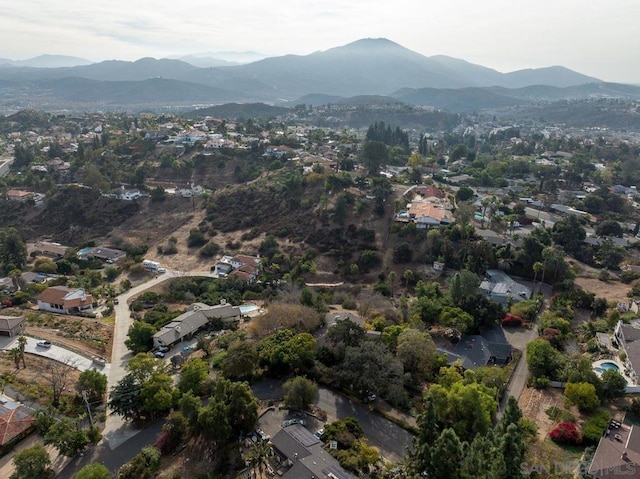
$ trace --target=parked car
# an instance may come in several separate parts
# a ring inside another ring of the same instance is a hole
[[[324,434],[324,428],[322,428],[318,430],[314,433],[314,435],[316,438],[321,439]]]
[[[372,393],[368,393],[363,402],[368,403],[374,402],[378,399],[377,398],[376,394]]]
[[[166,269],[162,267],[161,267],[157,269],[157,271],[159,274],[163,274],[166,273]]]
[[[93,362],[99,365],[103,366],[107,363],[106,359],[99,356],[93,356],[92,359]]]
[[[38,340],[36,344],[38,345],[36,346],[48,348],[52,345],[50,341],[46,340]]]
[[[295,424],[299,424],[303,426],[307,423],[302,419],[296,418],[295,418],[283,421],[282,426],[284,428],[288,427]]]
[[[163,358],[165,357],[165,353],[161,351],[155,351],[154,354],[155,357],[158,358]]]
[[[188,353],[194,350],[195,348],[195,346],[193,345],[188,345],[182,348],[182,350],[183,353]]]
[[[170,349],[169,347],[165,346],[160,346],[156,349],[159,351],[165,353],[169,351]]]

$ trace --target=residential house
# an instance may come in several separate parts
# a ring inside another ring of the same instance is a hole
[[[97,246],[99,247],[86,248],[78,252],[78,257],[81,259],[93,258],[101,260],[111,264],[116,263],[121,259],[126,257],[126,252],[121,250],[116,249],[103,246]]]
[[[596,479],[610,479],[623,477],[633,479],[640,479],[640,428],[632,425],[628,425],[621,422],[611,421],[605,433],[600,439],[587,473]]]
[[[10,189],[5,192],[5,198],[12,201],[23,202],[23,203],[33,198],[33,193],[28,191],[14,189]]]
[[[589,213],[584,211],[578,210],[572,207],[562,204],[551,204],[550,207],[551,209],[559,212],[566,215],[573,215],[581,217],[588,217]]]
[[[233,270],[230,274],[250,283],[255,281],[259,275],[260,258],[248,255],[236,255],[229,260]]]
[[[407,204],[406,210],[399,212],[394,220],[402,222],[414,222],[420,230],[448,224],[452,221],[451,210],[448,201],[434,197],[427,200],[417,200]]]
[[[530,299],[532,292],[530,288],[515,281],[505,273],[499,270],[487,270],[485,274],[485,278],[481,283],[480,288],[488,298],[501,304],[506,305],[510,302],[519,302],[525,300]]]
[[[626,353],[626,358],[623,362],[625,366],[625,374],[637,384],[637,373],[640,369],[640,321],[637,320],[628,325],[620,321],[616,325],[613,338],[616,345]]]
[[[186,312],[175,318],[170,322],[161,328],[153,337],[154,347],[169,347],[187,338],[191,337],[208,325],[217,320],[227,324],[239,322],[241,317],[241,313],[239,307],[224,303],[212,306],[201,303],[195,303],[190,306]]]
[[[280,430],[271,440],[273,447],[281,462],[280,470],[289,469],[282,473],[282,479],[355,479],[355,477],[340,466],[337,460],[324,449],[322,442],[303,426],[299,424],[294,424]]]
[[[187,184],[180,185],[175,188],[175,192],[176,196],[181,196],[185,198],[200,196],[204,195],[204,188],[199,185],[195,185],[192,183],[185,183]]]
[[[25,329],[25,318],[21,316],[0,316],[0,336],[4,336],[13,337],[24,333]]]
[[[40,310],[63,314],[89,313],[93,313],[93,298],[91,294],[86,292],[82,288],[73,290],[65,286],[54,286],[46,289],[37,296],[37,303]]]
[[[35,428],[35,418],[18,402],[3,394],[0,394],[0,455],[6,453],[14,445],[22,439],[29,435]]]
[[[62,245],[59,243],[53,242],[39,241],[34,244],[33,249],[36,253],[58,259],[64,257],[69,248],[70,247]]]
[[[499,325],[494,327],[483,329],[479,335],[463,335],[459,341],[450,348],[438,348],[439,352],[445,355],[448,364],[452,364],[459,361],[464,369],[474,369],[491,365],[504,365],[509,363],[513,358],[512,353],[513,349],[507,340],[503,330]]]

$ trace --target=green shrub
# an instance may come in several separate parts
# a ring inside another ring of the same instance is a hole
[[[585,421],[583,428],[583,441],[587,444],[597,444],[607,427],[611,418],[609,413],[605,410],[599,409]]]
[[[563,409],[562,409],[555,406],[548,408],[545,412],[551,420],[558,422],[575,422],[575,417],[569,412]]]

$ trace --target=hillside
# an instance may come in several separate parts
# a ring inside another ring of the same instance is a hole
[[[387,95],[404,89],[448,89],[437,94],[440,100],[432,100],[446,108],[449,90],[488,87],[516,88],[537,85],[562,88],[600,82],[596,79],[558,66],[504,73],[462,60],[444,56],[427,57],[384,38],[360,40],[341,46],[305,55],[289,55],[267,58],[247,64],[201,68],[181,60],[145,58],[132,62],[113,60],[88,65],[54,68],[17,67],[0,63],[0,109],[19,109],[27,106],[54,109],[72,108],[85,110],[91,108],[89,99],[93,97],[103,106],[124,109],[181,107],[191,103],[210,105],[225,102],[247,102],[262,101],[273,103],[292,101],[313,94],[309,102],[316,105],[321,94],[326,100],[344,97]],[[463,91],[463,96],[454,102],[460,105],[469,96]],[[479,108],[490,100],[478,101]],[[424,100],[416,99],[414,104],[424,104]],[[77,97],[73,96],[77,88],[81,94]],[[455,104],[451,109],[460,110]]]

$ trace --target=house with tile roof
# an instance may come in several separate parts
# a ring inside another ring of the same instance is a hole
[[[37,302],[39,309],[50,312],[64,314],[93,313],[93,297],[82,288],[73,290],[65,286],[54,286],[46,289],[37,296]]]
[[[0,393],[0,456],[4,453],[19,441],[30,434],[35,428],[35,418],[18,402]]]

